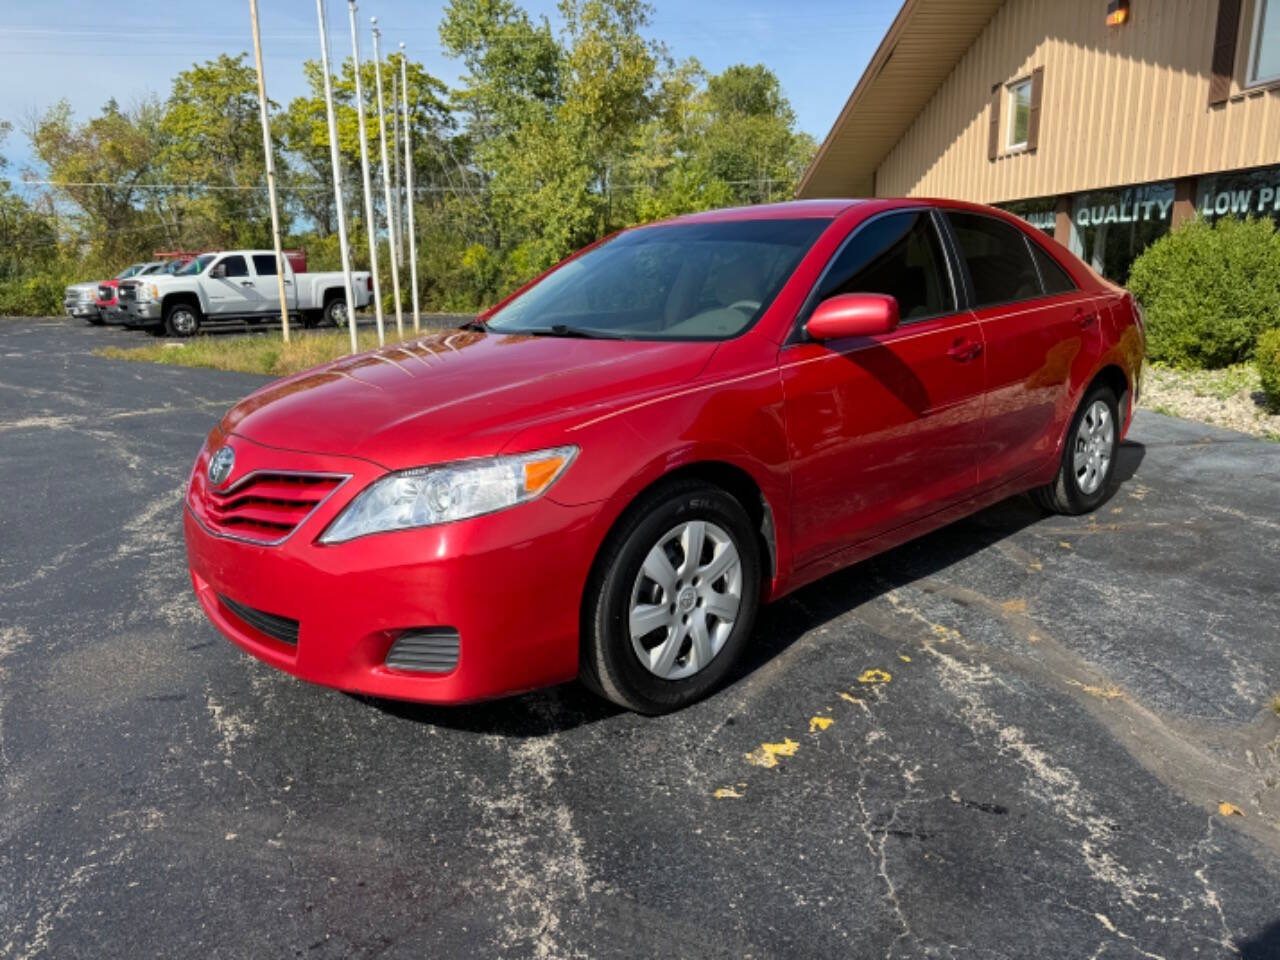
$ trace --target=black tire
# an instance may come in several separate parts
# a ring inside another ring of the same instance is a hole
[[[323,320],[326,324],[336,327],[345,326],[347,315],[345,296],[334,296],[326,302],[323,311]]]
[[[1079,406],[1069,426],[1057,475],[1052,482],[1031,492],[1032,499],[1047,511],[1067,515],[1078,515],[1092,511],[1108,499],[1113,490],[1121,424],[1119,419],[1118,400],[1110,387],[1099,384],[1088,391]],[[1076,453],[1082,442],[1087,445],[1087,437],[1082,441],[1080,426],[1096,403],[1105,404],[1109,412],[1111,428],[1109,450],[1105,444],[1098,448],[1106,453],[1106,464],[1101,481],[1096,488],[1087,492],[1082,488],[1076,467]]]
[[[102,313],[96,313],[86,318],[91,325],[98,326],[102,326],[105,324],[105,320],[101,314]]]
[[[585,685],[615,703],[641,714],[657,715],[685,707],[715,690],[734,666],[750,637],[760,597],[761,565],[758,535],[742,505],[724,490],[695,480],[682,480],[657,487],[630,508],[602,547],[584,595],[580,676]],[[647,555],[672,529],[692,520],[711,522],[727,534],[737,551],[741,569],[741,594],[737,614],[726,639],[706,665],[682,680],[659,677],[642,664],[632,643],[629,619],[632,593]]]
[[[191,304],[183,302],[178,302],[171,305],[165,309],[163,328],[168,336],[184,338],[194,336],[199,330],[202,318],[199,308]]]

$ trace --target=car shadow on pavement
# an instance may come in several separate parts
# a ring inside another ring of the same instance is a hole
[[[1240,960],[1275,960],[1280,957],[1280,919],[1269,925],[1255,936],[1238,944],[1238,948]]]
[[[1026,495],[1017,495],[940,529],[830,575],[760,610],[753,640],[729,683],[739,683],[774,660],[804,635],[898,587],[930,577],[990,547],[1032,525],[1051,518]],[[1117,451],[1116,483],[1111,496],[1134,477],[1146,454],[1143,444],[1124,440]]]
[[[805,634],[896,587],[931,576],[1049,516],[1022,494],[1008,499],[953,524],[822,579],[761,610],[750,646],[728,682],[730,687],[771,662]],[[445,707],[350,695],[396,718],[453,729],[511,737],[538,737],[569,730],[617,715],[622,710],[573,682],[550,689],[478,704]],[[1143,444],[1125,440],[1118,451],[1116,467],[1117,489],[1134,476],[1146,453]]]

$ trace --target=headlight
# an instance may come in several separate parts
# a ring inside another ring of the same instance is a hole
[[[372,533],[421,527],[465,519],[499,511],[536,498],[550,488],[577,455],[578,447],[566,446],[530,453],[465,461],[398,472],[381,478],[356,497],[320,538],[322,543],[339,543]]]

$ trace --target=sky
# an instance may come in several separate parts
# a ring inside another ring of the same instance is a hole
[[[9,176],[15,180],[33,160],[22,129],[27,119],[65,97],[78,117],[88,118],[111,97],[126,106],[151,94],[166,95],[173,75],[195,62],[252,48],[248,0],[207,0],[201,3],[125,0],[0,0],[0,117],[15,126],[0,151],[10,162]],[[650,0],[654,12],[648,35],[666,44],[676,59],[695,57],[713,73],[735,63],[764,63],[778,74],[802,129],[822,141],[900,7],[898,0]],[[301,62],[319,57],[315,0],[259,0],[267,89],[272,100],[283,104],[304,91]],[[437,29],[446,0],[362,0],[358,9],[362,58],[370,56],[369,16],[378,16],[384,52],[392,52],[402,40],[410,57],[446,83],[457,81],[461,65],[442,54]],[[350,33],[346,0],[326,0],[333,61],[350,55]],[[522,5],[534,15],[547,15],[556,24],[555,0],[524,0]]]

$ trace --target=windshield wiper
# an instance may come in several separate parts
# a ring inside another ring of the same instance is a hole
[[[472,320],[463,323],[458,326],[459,330],[470,332],[487,332],[487,327],[482,323],[476,320]]]
[[[623,339],[620,335],[604,331],[556,323],[546,328],[539,328],[526,331],[528,334],[561,337],[565,338],[602,339],[614,340]]]

